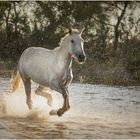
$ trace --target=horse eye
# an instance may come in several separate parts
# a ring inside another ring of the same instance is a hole
[[[74,43],[74,40],[71,40],[71,43]]]

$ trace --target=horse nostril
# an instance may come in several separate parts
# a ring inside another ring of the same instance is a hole
[[[83,56],[79,54],[79,59],[83,58],[81,57]]]
[[[86,55],[80,54],[79,53],[78,58],[80,61],[84,61],[86,57],[84,56]]]

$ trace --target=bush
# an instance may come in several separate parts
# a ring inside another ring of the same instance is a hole
[[[125,51],[127,55],[126,56],[126,67],[129,72],[133,75],[134,80],[140,80],[140,40],[136,39],[138,38],[134,38],[126,42],[125,47]]]

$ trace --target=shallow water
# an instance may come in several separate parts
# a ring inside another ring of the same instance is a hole
[[[14,139],[23,138],[61,138],[80,138],[78,139],[85,138],[123,138],[140,138],[140,86],[134,87],[114,87],[102,85],[97,85],[81,84],[73,83],[69,88],[70,93],[69,94],[71,107],[69,111],[65,113],[62,117],[52,116],[49,115],[49,111],[52,109],[58,109],[62,104],[62,98],[60,94],[52,91],[54,102],[54,107],[49,107],[45,98],[35,95],[34,92],[36,85],[34,84],[32,89],[33,109],[32,111],[29,111],[26,105],[25,100],[25,95],[23,87],[15,93],[9,93],[9,79],[0,78],[0,138],[16,138]]]

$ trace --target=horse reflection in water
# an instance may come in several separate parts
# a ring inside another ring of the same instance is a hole
[[[26,97],[26,102],[28,106],[29,109],[32,109],[31,90],[31,80],[40,85],[39,86],[35,92],[38,95],[46,97],[48,100],[48,104],[51,105],[52,103],[52,98],[51,94],[47,93],[44,89],[49,88],[58,92],[62,94],[64,101],[62,108],[61,108],[57,110],[51,110],[50,113],[51,115],[56,114],[61,117],[64,113],[66,111],[70,108],[68,94],[68,86],[72,80],[73,77],[72,72],[72,62],[73,58],[81,64],[85,61],[86,57],[83,46],[83,40],[81,36],[83,30],[79,31],[75,29],[69,29],[68,33],[65,36],[65,37],[61,39],[60,47],[58,47],[53,50],[51,50],[39,47],[31,47],[26,49],[22,54],[18,63],[16,74],[14,77],[14,73],[12,77],[11,84],[12,92],[13,92],[19,87],[21,79],[22,79],[25,89]]]

